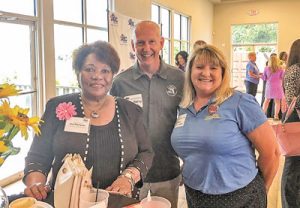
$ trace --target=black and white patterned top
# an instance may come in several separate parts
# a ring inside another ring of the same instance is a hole
[[[285,74],[284,79],[284,83],[285,95],[287,103],[290,104],[294,96],[298,97],[296,103],[295,108],[299,110],[300,110],[300,62],[299,64],[295,64],[287,68]]]

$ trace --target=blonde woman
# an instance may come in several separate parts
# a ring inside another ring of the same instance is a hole
[[[188,208],[202,208],[206,207],[215,208],[241,207],[248,208],[266,208],[266,194],[278,169],[279,152],[273,131],[259,105],[253,96],[233,90],[230,86],[230,72],[224,57],[218,49],[210,45],[205,45],[192,52],[187,67],[183,98],[179,115],[172,134],[171,142],[174,149],[184,162],[182,175],[185,186]],[[258,161],[256,161],[254,147],[259,153]]]
[[[268,60],[268,65],[265,69],[263,74],[262,79],[266,81],[265,98],[265,100],[263,104],[263,110],[266,114],[271,99],[274,99],[275,103],[274,121],[275,120],[279,120],[278,113],[279,115],[281,101],[284,97],[282,82],[284,75],[284,71],[280,66],[278,58],[275,56],[271,56],[269,62]]]

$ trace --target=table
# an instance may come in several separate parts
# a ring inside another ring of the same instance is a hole
[[[108,208],[122,208],[122,207],[134,204],[137,204],[139,201],[135,199],[120,195],[110,193],[109,196],[108,204]],[[50,192],[52,193],[49,193],[47,198],[43,201],[50,204],[53,206],[54,202],[54,192]],[[18,195],[13,195],[8,197],[10,202],[14,200],[26,196],[23,194],[16,194]]]

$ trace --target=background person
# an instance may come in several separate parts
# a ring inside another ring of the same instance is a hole
[[[172,130],[176,121],[178,106],[182,96],[182,91],[184,79],[184,75],[182,71],[173,66],[166,64],[161,58],[159,54],[163,47],[164,41],[160,34],[160,29],[158,25],[151,21],[140,21],[135,28],[131,43],[137,57],[137,62],[131,67],[115,77],[111,91],[112,95],[123,97],[142,106],[144,114],[144,122],[149,134],[155,154],[152,166],[146,178],[140,193],[140,199],[145,198],[150,189],[152,195],[160,196],[168,199],[171,203],[173,208],[177,208],[179,185],[181,180],[179,160],[171,145],[170,138]]]
[[[285,96],[287,104],[289,105],[294,97],[298,97],[297,98],[294,111],[287,121],[288,122],[300,122],[300,39],[295,40],[291,47],[287,64],[287,68],[285,72],[284,81]],[[300,193],[299,195],[300,187],[300,156],[294,156],[292,157],[285,157],[285,162],[282,177],[281,191],[282,195],[282,208],[293,208],[300,207]],[[300,134],[299,137],[300,140]]]
[[[25,194],[36,198],[40,200],[46,198],[49,190],[45,188],[46,181],[49,171],[52,170],[52,177],[50,185],[53,188],[57,174],[62,164],[62,161],[66,154],[72,153],[76,153],[80,154],[88,170],[93,166],[92,183],[95,188],[99,184],[100,188],[117,192],[121,194],[128,195],[132,195],[132,185],[144,179],[151,165],[153,154],[150,142],[143,124],[142,109],[138,106],[126,100],[119,98],[115,98],[107,94],[111,87],[113,76],[119,71],[120,60],[118,55],[114,48],[108,43],[103,41],[98,41],[93,43],[81,46],[75,52],[73,58],[73,67],[77,76],[81,92],[57,97],[50,99],[46,106],[46,109],[42,119],[44,122],[41,126],[41,136],[34,138],[32,145],[26,158],[25,173],[23,180],[26,185]],[[72,130],[67,130],[69,125],[65,122],[73,117],[77,117],[82,125],[91,130],[75,132]],[[91,123],[85,122],[87,117]]]
[[[206,41],[202,40],[198,40],[194,42],[193,46],[193,50],[194,50],[198,47],[199,47],[203,46],[207,44]]]
[[[286,69],[286,67],[288,56],[287,52],[283,51],[279,53],[280,64],[283,69]]]
[[[284,74],[284,71],[279,64],[279,59],[275,56],[271,56],[267,66],[264,71],[262,78],[266,82],[265,95],[265,99],[263,105],[263,110],[267,115],[267,112],[269,105],[271,99],[273,99],[275,103],[274,120],[279,120],[279,114],[281,103],[281,101],[284,96],[283,87],[282,82]]]
[[[246,93],[253,95],[255,98],[257,91],[257,89],[261,75],[257,66],[255,62],[256,60],[256,53],[254,52],[250,52],[249,54],[248,52],[248,57],[249,61],[246,66],[246,76],[245,81]]]
[[[182,175],[185,186],[188,208],[227,208],[231,207],[256,208],[263,208],[267,207],[266,194],[278,169],[279,157],[278,148],[273,131],[259,105],[253,96],[233,90],[230,86],[230,71],[223,55],[218,49],[210,45],[195,49],[190,56],[187,68],[183,98],[180,104],[181,108],[172,135],[172,146],[184,162]],[[256,161],[254,147],[260,155]]]
[[[188,57],[188,53],[185,51],[181,51],[177,53],[175,57],[175,63],[178,68],[184,72],[185,71],[185,67],[187,62]]]

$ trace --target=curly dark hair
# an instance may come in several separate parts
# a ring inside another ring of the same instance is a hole
[[[185,51],[181,51],[177,53],[175,57],[175,63],[178,67],[179,63],[178,61],[178,57],[180,54],[185,61],[185,63],[187,63],[188,57],[188,53]]]
[[[73,57],[72,55],[73,60],[72,65],[74,70],[77,75],[81,72],[82,68],[87,56],[90,54],[95,54],[98,60],[104,63],[110,67],[113,73],[114,74],[118,73],[120,65],[120,60],[119,56],[117,52],[112,46],[112,45],[107,42],[103,41],[97,41],[89,44],[85,44],[81,46],[73,52]]]

